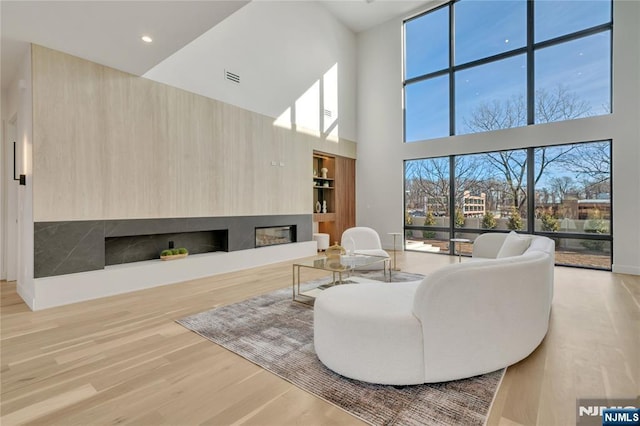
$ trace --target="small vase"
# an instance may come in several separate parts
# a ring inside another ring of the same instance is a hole
[[[322,211],[323,213],[327,213],[327,208],[326,201],[323,201],[322,207]]]
[[[322,208],[320,203],[321,202],[317,201],[315,207],[316,213],[320,213]]]

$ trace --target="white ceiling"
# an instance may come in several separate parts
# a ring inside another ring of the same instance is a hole
[[[247,4],[245,0],[222,1],[218,0],[198,1],[181,0],[105,1],[94,0],[74,1],[60,1],[2,0],[0,4],[1,26],[1,77],[3,90],[14,79],[19,63],[30,42],[34,43],[134,74],[141,75]],[[359,32],[415,9],[434,0],[411,1],[397,0],[321,0],[322,4],[352,31]],[[155,41],[151,44],[146,44],[139,39],[144,34],[150,34]]]
[[[409,0],[322,0],[318,2],[325,5],[328,10],[350,29],[355,32],[360,32],[391,19],[411,12],[436,0],[407,1]]]
[[[140,75],[211,28],[248,3],[248,1],[45,1],[11,1],[1,0],[1,31],[2,87],[13,80],[22,52],[26,52],[28,43],[34,43],[134,74]],[[149,34],[155,41],[150,44],[143,43],[140,38],[144,34]]]

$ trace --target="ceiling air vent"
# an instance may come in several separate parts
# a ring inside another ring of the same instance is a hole
[[[235,83],[239,83],[240,81],[240,77],[239,75],[226,70],[225,71],[225,79]]]
[[[332,115],[332,111],[327,109],[324,109],[324,114],[325,116],[330,118]]]

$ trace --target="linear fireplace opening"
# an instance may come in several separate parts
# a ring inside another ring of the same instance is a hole
[[[105,265],[112,265],[136,262],[155,259],[159,259],[162,249],[185,247],[190,254],[195,254],[222,251],[228,251],[228,230],[216,230],[174,233],[109,237],[105,238]]]
[[[256,248],[274,245],[285,244],[296,242],[296,225],[289,225],[289,226],[255,227],[255,244]]]

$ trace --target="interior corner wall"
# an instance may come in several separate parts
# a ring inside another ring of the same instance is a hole
[[[35,288],[33,266],[34,261],[33,240],[34,231],[33,222],[32,150],[33,146],[32,125],[32,97],[31,50],[29,49],[21,59],[15,79],[3,95],[3,122],[16,116],[16,174],[26,174],[26,185],[17,185],[17,195],[7,207],[17,212],[17,240],[14,247],[6,247],[16,253],[17,269],[16,275],[17,283],[16,289],[21,298],[33,309],[35,297]],[[15,184],[11,181],[9,185]]]
[[[324,109],[331,111],[330,121],[337,120],[340,139],[356,141],[356,36],[319,3],[299,1],[253,1],[147,72],[144,77],[275,118],[293,111],[293,122],[298,124],[304,119],[296,109],[310,91],[330,89],[329,85],[337,84],[337,99],[322,99]],[[239,75],[239,84],[225,80],[225,70]],[[337,67],[337,81],[328,81],[333,66]]]
[[[638,45],[640,38],[639,20],[640,16],[640,2],[615,2],[614,9],[613,96],[613,114],[576,120],[482,133],[456,136],[412,143],[403,143],[402,88],[402,18],[394,19],[358,35],[358,122],[357,203],[356,208],[358,225],[371,226],[379,232],[386,247],[392,248],[392,239],[386,233],[402,231],[404,218],[403,193],[403,160],[536,146],[611,139],[613,155],[612,175],[613,185],[613,271],[623,273],[640,274],[640,223],[638,216],[640,201],[636,191],[640,186],[640,100],[640,49]]]
[[[8,149],[9,145],[7,141],[8,122],[7,109],[7,91],[2,88],[0,99],[0,182],[0,280],[7,280],[6,262],[5,260],[7,252],[7,215],[8,185],[9,181],[8,177],[7,164],[9,154]]]

